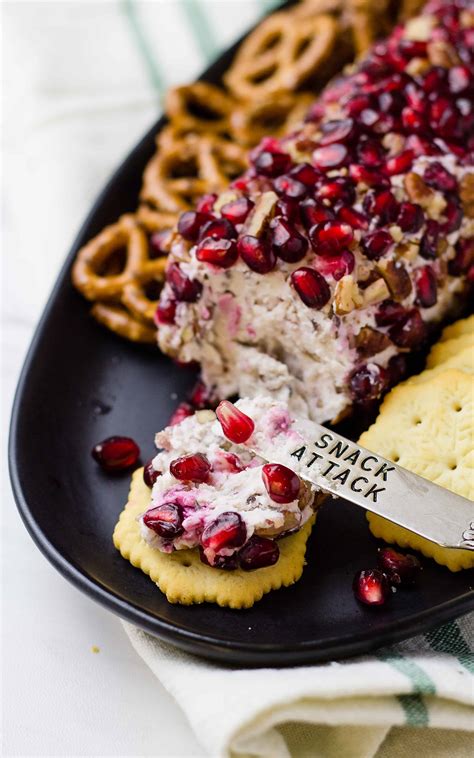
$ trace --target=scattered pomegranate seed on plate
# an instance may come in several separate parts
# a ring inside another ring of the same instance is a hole
[[[103,469],[109,472],[119,472],[134,466],[138,461],[140,454],[140,450],[135,441],[131,438],[123,436],[111,436],[96,444],[91,451],[92,456]]]
[[[391,547],[387,547],[379,548],[378,555],[378,561],[381,568],[387,575],[391,583],[397,585],[412,585],[416,580],[422,568],[421,564],[417,557],[411,554],[403,554]]]
[[[370,569],[357,572],[353,581],[353,590],[356,598],[362,603],[371,606],[381,606],[385,604],[391,596],[392,592],[390,583],[385,573],[377,569]]]

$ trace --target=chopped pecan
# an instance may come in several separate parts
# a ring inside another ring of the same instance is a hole
[[[411,200],[425,208],[429,207],[433,199],[435,193],[432,189],[428,187],[420,175],[410,171],[405,177],[404,182],[405,189],[410,199]]]
[[[419,253],[419,243],[414,242],[403,242],[397,245],[395,249],[395,253],[397,257],[402,258],[408,261],[414,261],[418,257]]]
[[[474,218],[474,172],[465,174],[460,183],[460,196],[464,213],[469,218]]]
[[[436,25],[436,21],[435,17],[426,14],[424,15],[417,16],[407,21],[405,28],[405,38],[415,41],[424,41],[428,42],[430,40],[433,27]]]
[[[388,336],[382,332],[367,326],[361,329],[355,337],[355,345],[359,354],[363,358],[368,358],[384,350],[392,344]]]
[[[363,299],[358,286],[352,275],[346,275],[338,281],[334,294],[334,310],[337,315],[344,315],[361,306],[363,302]]]
[[[450,68],[457,65],[461,62],[454,48],[447,42],[443,40],[433,40],[427,44],[427,53],[430,63],[434,66],[439,66],[445,68]]]
[[[275,206],[278,200],[278,196],[272,191],[267,191],[262,194],[256,204],[253,210],[247,219],[242,230],[242,235],[251,235],[257,237],[261,235],[269,223],[273,216]]]
[[[363,294],[364,302],[364,306],[368,306],[382,301],[390,297],[390,292],[384,279],[377,274],[378,278],[371,282],[364,290]]]
[[[410,293],[412,289],[412,285],[410,277],[402,261],[398,260],[393,261],[391,260],[386,261],[380,260],[377,265],[378,270],[384,279],[388,287],[393,298],[398,301],[404,300]]]

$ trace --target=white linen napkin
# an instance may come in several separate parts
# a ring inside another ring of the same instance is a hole
[[[20,325],[38,317],[66,252],[91,203],[113,169],[159,114],[160,99],[167,86],[192,80],[215,54],[230,44],[271,4],[271,0],[114,0],[39,1],[3,3],[3,40],[9,65],[4,74],[4,112],[15,116],[7,119],[4,134],[6,191],[4,201],[5,240],[11,254],[4,258],[5,282],[22,270],[22,288],[5,288],[4,309]],[[451,623],[434,632],[361,659],[288,669],[232,669],[212,664],[177,651],[129,625],[123,624],[133,646],[184,710],[196,734],[211,755],[295,756],[299,758],[364,758],[375,755],[394,758],[404,752],[408,754],[470,756],[467,732],[473,729],[474,616]]]

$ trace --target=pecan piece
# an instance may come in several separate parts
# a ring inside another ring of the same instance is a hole
[[[388,336],[382,332],[367,326],[361,329],[355,337],[355,345],[359,355],[363,358],[368,358],[384,350],[392,344]]]
[[[433,40],[427,44],[427,53],[430,63],[434,66],[439,66],[445,68],[450,68],[457,65],[461,62],[454,48],[447,42],[443,40]]]
[[[242,230],[241,234],[260,237],[268,225],[274,214],[274,209],[279,197],[272,191],[267,191],[262,194],[256,204],[246,221]]]
[[[377,265],[377,269],[385,281],[390,291],[393,298],[397,301],[402,301],[409,295],[412,289],[412,285],[410,277],[402,261],[398,260],[394,261],[391,260],[387,261],[380,261]]]
[[[410,200],[420,205],[426,209],[431,203],[435,193],[424,181],[421,176],[414,172],[410,172],[405,176],[404,183],[405,189]]]
[[[352,275],[346,275],[338,281],[334,294],[334,310],[337,315],[344,315],[361,306],[363,302],[363,299],[358,286]]]
[[[465,174],[460,183],[460,197],[464,213],[469,218],[474,218],[474,172]]]

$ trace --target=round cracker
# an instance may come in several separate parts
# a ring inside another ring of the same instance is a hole
[[[474,350],[474,334],[467,333],[454,338],[449,339],[443,342],[440,342],[434,345],[429,354],[427,360],[427,368],[433,368],[443,363],[465,349],[469,347]]]
[[[474,494],[473,400],[474,396],[474,376],[455,369],[449,369],[420,384],[406,384],[398,386],[385,398],[376,422],[360,437],[360,443],[367,448],[432,481],[465,497],[472,499]],[[411,547],[418,550],[454,571],[474,566],[474,555],[471,551],[443,548],[370,512],[367,516],[371,531],[375,536],[404,547]]]
[[[456,338],[465,334],[469,334],[474,335],[474,314],[466,318],[459,320],[446,327],[443,331],[439,341],[443,342],[453,338]]]
[[[202,563],[197,549],[181,550],[166,554],[150,547],[141,537],[138,518],[150,505],[150,489],[143,483],[143,469],[139,469],[133,473],[128,503],[121,514],[113,535],[114,545],[126,559],[149,576],[166,596],[169,602],[187,605],[205,602],[214,602],[221,606],[237,609],[250,607],[266,593],[295,583],[301,576],[305,563],[306,543],[315,520],[315,515],[295,534],[279,540],[280,558],[275,565],[250,572],[240,570],[226,571],[210,567]]]

